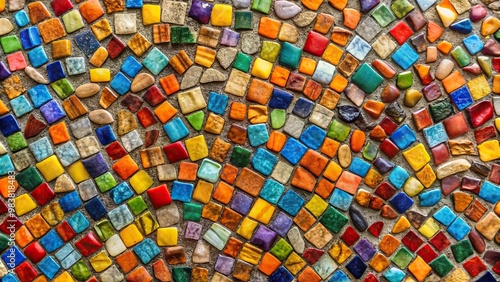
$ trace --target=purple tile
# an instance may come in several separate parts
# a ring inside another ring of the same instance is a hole
[[[109,168],[104,158],[101,153],[97,153],[97,154],[93,156],[86,159],[82,160],[82,163],[89,174],[92,178],[95,178],[103,174],[109,170]]]
[[[195,222],[189,221],[187,224],[185,234],[185,236],[184,236],[186,239],[199,240],[202,230],[202,225]]]
[[[0,80],[3,80],[11,75],[11,73],[8,69],[3,62],[0,61]]]
[[[237,46],[239,40],[240,34],[227,28],[225,28],[222,33],[221,40],[220,38],[220,43],[221,45],[232,46],[232,47]]]
[[[293,223],[292,219],[282,212],[280,212],[273,221],[270,226],[272,230],[273,230],[281,236],[284,238],[288,231],[291,227]]]
[[[189,11],[188,16],[192,18],[200,23],[205,24],[209,23],[213,6],[213,4],[207,3],[203,1],[199,0],[193,0]]]
[[[227,256],[221,255],[219,255],[214,268],[215,268],[215,270],[225,275],[229,275],[231,272],[235,260],[232,258]]]
[[[237,212],[244,215],[247,214],[251,207],[252,203],[252,198],[240,192],[236,192],[233,197],[233,199],[230,207]]]
[[[55,100],[51,100],[39,108],[42,114],[48,123],[51,124],[61,119],[66,116],[65,112],[63,110],[60,106]]]
[[[276,232],[273,231],[266,227],[262,225],[260,225],[254,235],[250,242],[251,243],[265,251],[268,251],[271,247],[275,240],[277,236]]]
[[[358,254],[365,262],[370,260],[376,252],[375,248],[372,245],[366,238],[362,238],[354,247],[354,249]]]

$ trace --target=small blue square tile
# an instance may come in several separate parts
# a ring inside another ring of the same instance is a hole
[[[252,163],[253,168],[259,172],[267,176],[271,174],[272,171],[278,160],[275,155],[266,150],[262,148],[258,148],[253,156],[251,161]]]
[[[85,60],[83,57],[70,57],[65,60],[68,73],[68,75],[76,75],[86,73],[86,69]]]
[[[393,267],[384,273],[384,278],[385,278],[390,282],[401,282],[404,278],[406,275],[406,273],[398,268]]]
[[[20,282],[13,273],[7,273],[3,278],[2,276],[1,281],[4,282]]]
[[[278,203],[278,205],[282,210],[286,212],[292,216],[294,216],[299,212],[300,208],[304,205],[305,201],[302,197],[299,196],[296,192],[291,189],[286,192]]]
[[[349,282],[351,281],[347,275],[341,270],[337,270],[332,276],[328,282]]]
[[[415,132],[406,124],[404,124],[404,125],[400,127],[395,131],[391,134],[390,138],[399,149],[405,149],[411,145],[411,144],[417,140]]]
[[[28,58],[31,64],[34,68],[37,68],[48,62],[48,57],[43,47],[39,46],[27,52]]]
[[[469,106],[473,103],[473,99],[470,92],[467,87],[468,86],[464,86],[454,91],[450,94],[451,99],[458,109],[461,111],[468,107]]]
[[[367,266],[361,258],[357,255],[354,258],[346,264],[346,267],[349,272],[357,279],[359,279],[367,269]]]
[[[415,52],[413,48],[408,45],[408,43],[404,43],[392,56],[392,60],[398,64],[402,69],[406,70],[414,64],[418,59],[419,58],[418,53]]]
[[[46,234],[42,237],[40,238],[39,242],[48,253],[52,252],[59,248],[63,245],[63,241],[62,240],[54,229],[52,229]]]
[[[334,189],[334,190],[331,197],[329,202],[332,206],[344,211],[347,211],[351,204],[353,199],[353,196],[346,192],[340,189]]]
[[[66,76],[65,72],[62,65],[60,61],[56,61],[47,65],[46,68],[47,74],[50,82],[54,82],[61,79],[65,78]]]
[[[484,44],[479,37],[475,34],[472,35],[462,40],[462,41],[464,45],[467,49],[471,55],[475,55],[481,51],[483,49],[484,45]]]
[[[50,124],[54,123],[65,117],[66,115],[64,111],[59,104],[54,100],[52,100],[40,107],[40,111],[45,119]]]
[[[101,153],[98,153],[93,156],[90,157],[83,160],[82,159],[82,163],[89,174],[92,178],[95,178],[107,172],[109,169],[108,165]]]
[[[290,162],[290,163],[294,165],[298,163],[307,150],[307,147],[305,146],[297,140],[292,137],[290,137],[286,142],[281,152],[281,156],[283,157]]]
[[[133,249],[134,253],[139,257],[143,264],[147,264],[148,263],[155,257],[159,254],[160,254],[160,250],[156,244],[149,238],[146,238],[146,239],[136,245]]]
[[[40,84],[33,87],[27,91],[30,98],[35,108],[38,108],[47,102],[53,99],[46,85]]]
[[[164,130],[172,143],[180,140],[189,135],[189,131],[188,129],[182,120],[178,117],[171,121],[172,122],[166,123],[163,127]]]
[[[108,212],[108,214],[109,220],[115,229],[120,230],[129,224],[133,222],[134,218],[132,214],[125,204],[123,204],[112,210]]]
[[[28,50],[41,45],[42,41],[39,35],[39,31],[37,27],[29,27],[25,29],[20,31],[19,35],[23,49]]]
[[[488,271],[478,279],[474,282],[498,282],[497,277],[496,279],[490,271]]]
[[[26,258],[16,245],[15,247],[15,245],[11,247],[11,248],[4,252],[3,256],[2,254],[2,259],[5,263],[5,264],[8,268],[9,269],[13,269],[26,260]]]
[[[18,27],[23,27],[29,24],[30,22],[29,18],[27,14],[24,10],[20,10],[22,11],[17,12],[14,14],[14,18],[15,22]]]
[[[484,182],[479,192],[478,196],[484,200],[494,204],[500,201],[500,187],[488,181],[484,181]]]
[[[7,137],[19,131],[20,131],[20,127],[18,123],[16,118],[11,114],[8,114],[0,118],[0,131],[4,137]]]
[[[447,141],[448,137],[445,129],[443,123],[439,123],[432,126],[423,129],[424,136],[430,148],[432,148],[438,145]]]
[[[355,174],[361,177],[364,177],[367,173],[370,168],[370,164],[367,162],[357,157],[354,157],[349,167],[349,171],[353,172]]]
[[[73,41],[74,41],[76,46],[86,55],[89,57],[93,55],[96,50],[101,46],[99,42],[96,38],[92,32],[93,31],[87,30],[89,31],[84,31],[77,34],[73,37]]]
[[[346,48],[346,51],[353,55],[355,58],[361,61],[364,60],[365,56],[368,54],[371,49],[371,45],[357,35],[356,35]]]
[[[436,212],[433,216],[437,221],[446,226],[448,226],[454,221],[457,216],[456,215],[448,206],[444,206]]]
[[[47,256],[49,257],[45,257],[42,261],[37,264],[38,269],[46,276],[50,279],[53,279],[61,267],[60,266],[51,256]]]
[[[247,129],[247,133],[249,141],[251,146],[256,147],[261,145],[267,143],[267,142],[269,138],[269,134],[267,129],[266,124],[262,123],[263,124],[257,124],[249,125]]]
[[[142,64],[136,60],[133,56],[128,56],[125,60],[121,66],[120,70],[124,73],[130,77],[135,77],[137,74],[142,68]]]
[[[163,54],[158,48],[154,47],[149,53],[143,61],[142,63],[144,67],[145,67],[155,75],[157,75],[167,66],[169,61],[166,55]]]
[[[99,197],[95,197],[86,203],[84,206],[87,212],[94,220],[98,220],[105,216],[107,214],[107,210],[103,204]]]
[[[402,189],[401,188],[409,177],[409,175],[407,171],[403,168],[399,166],[396,166],[391,172],[389,175],[389,179],[390,183],[398,189]]]
[[[116,137],[111,126],[110,125],[106,125],[95,129],[96,134],[101,144],[105,146],[115,141],[116,141]]]
[[[29,144],[29,148],[32,153],[35,157],[35,159],[39,162],[43,160],[52,155],[53,155],[53,150],[50,142],[47,137],[43,137]]]
[[[458,241],[462,240],[468,233],[471,229],[471,227],[460,217],[458,217],[448,226],[447,231],[452,237]]]
[[[274,88],[269,103],[269,107],[272,108],[283,109],[287,109],[291,103],[293,99],[293,95],[287,92],[277,88]]]
[[[316,150],[322,145],[324,140],[326,136],[326,131],[315,125],[310,125],[312,126],[307,127],[302,133],[298,139],[308,147],[314,150]]]
[[[208,110],[220,115],[224,115],[228,101],[228,96],[223,94],[215,93],[217,92],[210,91],[207,108]]]
[[[114,187],[110,192],[110,196],[114,203],[118,205],[122,203],[126,200],[132,197],[134,194],[127,183],[128,182],[123,182]]]
[[[268,282],[290,282],[294,280],[294,278],[292,274],[283,266],[281,266],[271,274],[268,278]]]
[[[56,252],[55,255],[56,259],[60,262],[62,261],[74,251],[74,249],[72,245],[68,243],[69,244],[64,245],[61,249]]]
[[[397,212],[401,214],[407,211],[414,203],[414,201],[407,195],[403,192],[400,192],[394,196],[389,202],[390,202]]]
[[[114,76],[114,77],[110,83],[111,88],[117,92],[118,94],[123,95],[127,93],[130,90],[131,82],[123,73],[119,72]]]
[[[23,94],[11,100],[10,101],[11,107],[14,113],[17,117],[20,117],[30,112],[34,109],[33,107]]]
[[[74,142],[67,142],[55,149],[55,152],[58,158],[62,165],[66,167],[70,165],[79,159],[80,159],[80,156],[78,151],[76,147],[73,143]]]
[[[12,171],[15,171],[14,166],[9,155],[8,154],[4,154],[6,155],[0,156],[0,175],[5,175]]]
[[[61,209],[65,212],[70,212],[79,208],[82,204],[79,195],[77,191],[73,191],[63,196],[59,199],[59,203],[61,207]]]
[[[304,118],[308,116],[312,111],[315,105],[315,103],[307,99],[300,97],[296,102],[294,107],[292,111],[292,113],[302,118]]]
[[[82,212],[78,211],[67,220],[67,221],[72,228],[76,233],[80,233],[89,228],[90,224],[90,223],[87,219],[83,214]],[[97,209],[96,207],[96,211],[92,212],[97,212],[98,207]],[[94,218],[95,221],[99,218]],[[86,207],[86,208],[88,212],[87,205]],[[96,199],[98,198],[93,198]]]
[[[171,196],[172,200],[177,200],[183,202],[190,202],[191,200],[192,195],[194,187],[193,184],[178,181],[174,181],[172,187],[172,194]]]
[[[263,187],[260,192],[259,196],[265,200],[272,204],[277,204],[278,201],[283,193],[285,189],[283,185],[280,183],[276,181],[271,179],[267,179]]]

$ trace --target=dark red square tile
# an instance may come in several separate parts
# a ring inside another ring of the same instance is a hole
[[[345,231],[342,235],[341,238],[348,246],[352,246],[360,237],[358,233],[356,231],[352,226],[348,226]]]
[[[31,192],[31,196],[35,199],[38,204],[38,205],[43,206],[50,201],[55,198],[55,194],[54,192],[47,183],[42,183],[36,188]]]
[[[434,237],[429,240],[429,241],[438,251],[442,251],[443,250],[450,245],[450,242],[446,236],[442,231],[439,231]]]
[[[90,232],[75,243],[75,246],[78,248],[82,255],[86,257],[91,255],[96,252],[103,246],[101,242],[96,237],[93,232]]]
[[[189,156],[186,149],[181,141],[180,141],[164,146],[163,149],[170,163],[174,163],[181,160],[187,159]]]
[[[438,255],[432,248],[429,244],[425,244],[423,247],[418,250],[416,254],[420,256],[426,263],[430,263],[433,260],[438,257]]]
[[[411,229],[401,240],[404,245],[411,251],[414,252],[422,245],[424,241],[414,232]]]
[[[57,232],[64,241],[67,242],[72,239],[76,236],[76,233],[72,228],[67,221],[64,221],[56,227],[56,230]]]
[[[145,107],[141,108],[136,114],[139,121],[144,128],[146,128],[156,123],[157,121],[154,116],[152,112],[149,108]]]
[[[116,160],[121,158],[126,155],[127,155],[127,153],[121,144],[117,141],[115,141],[106,147],[106,149],[105,149],[108,155],[111,160]]]

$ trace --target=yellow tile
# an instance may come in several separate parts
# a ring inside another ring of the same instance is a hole
[[[248,240],[251,238],[254,230],[258,225],[258,222],[255,221],[247,217],[245,217],[242,222],[238,230],[237,229],[237,234],[241,235],[244,238]]]
[[[53,281],[56,282],[71,282],[75,281],[67,271],[62,272],[59,276],[55,277]]]
[[[34,200],[27,194],[21,194],[21,195],[17,197],[14,199],[14,203],[15,211],[18,216],[21,216],[35,209],[37,206]]]
[[[137,218],[135,220],[136,225],[137,225],[140,230],[144,235],[148,235],[150,234],[158,228],[159,228],[159,224],[156,219],[151,213],[152,212],[148,211],[147,212],[141,215]]]
[[[398,220],[394,225],[391,232],[395,234],[401,233],[409,229],[411,225],[407,218],[405,216],[401,216]]]
[[[478,77],[471,80],[467,83],[468,86],[471,94],[474,99],[474,100],[478,100],[482,98],[491,93],[491,89],[485,76],[483,75],[482,75]]]
[[[426,164],[423,169],[419,171],[415,174],[421,183],[427,188],[428,188],[434,183],[436,179],[436,175],[433,170],[431,166],[428,164]]]
[[[54,154],[46,159],[36,164],[36,167],[41,173],[47,182],[49,182],[53,180],[64,173],[64,170],[58,159]]]
[[[249,217],[250,217],[264,224],[268,224],[273,214],[275,209],[271,204],[260,198],[258,198],[254,204],[252,208],[249,213]]]
[[[268,79],[270,75],[272,70],[273,64],[258,57],[255,61],[252,67],[251,74],[254,76],[264,79]]]
[[[337,65],[339,62],[343,54],[343,50],[333,44],[330,43],[325,50],[322,56],[323,59],[329,62],[334,65]]]
[[[230,26],[232,22],[232,7],[231,5],[223,4],[215,4],[213,7],[211,15],[211,24],[214,26]]]
[[[110,259],[105,251],[101,251],[96,255],[89,259],[89,261],[93,268],[96,272],[101,272],[108,268],[112,263],[111,259]]]
[[[67,169],[67,171],[70,176],[75,183],[79,183],[86,180],[90,178],[90,176],[80,160],[70,165]]]
[[[197,184],[193,193],[193,199],[205,204],[209,202],[213,189],[213,184],[205,181],[203,180],[199,180]]]
[[[58,40],[51,43],[52,51],[52,55],[53,59],[57,59],[66,57],[71,56],[72,51],[71,46],[71,41],[66,39],[62,39],[64,40]]]
[[[90,81],[93,82],[109,82],[111,74],[109,69],[103,68],[96,68],[90,70]]]
[[[262,250],[248,243],[245,243],[242,248],[239,254],[238,258],[242,259],[242,260],[254,265],[256,265],[259,263],[260,259],[262,256]]]
[[[108,52],[105,47],[100,46],[92,56],[89,61],[93,66],[97,67],[101,67],[104,63],[108,57]]]
[[[321,198],[321,197],[316,194],[313,195],[313,196],[305,206],[314,216],[318,218],[326,209],[328,207],[328,203]]]
[[[195,59],[195,63],[196,63],[202,66],[209,68],[211,67],[215,60],[216,55],[216,51],[210,48],[202,46],[198,46],[196,50]]]
[[[433,218],[428,218],[426,222],[418,229],[419,232],[428,239],[429,239],[435,235],[440,229],[439,225],[436,222]]]
[[[135,224],[130,224],[130,225],[124,228],[119,234],[119,235],[126,247],[130,247],[142,241],[143,240],[143,236],[140,232]]]
[[[112,34],[112,29],[107,19],[102,19],[91,26],[91,30],[99,42]]]
[[[284,263],[283,265],[294,275],[296,275],[306,264],[306,263],[296,252],[292,252],[288,257]]]
[[[479,156],[482,161],[487,162],[498,159],[500,158],[500,144],[498,140],[491,140],[481,143],[483,144],[477,145],[477,147],[479,152]],[[495,119],[495,125],[498,131],[499,128],[500,130],[500,118],[496,118],[498,119]]]
[[[168,227],[166,228],[159,228],[157,231],[157,244],[160,246],[173,246],[177,245],[178,239],[178,232],[177,228],[173,227]]]
[[[161,15],[161,9],[160,5],[156,5],[146,4],[142,6],[142,17],[143,25],[149,25],[157,23],[160,23]]]
[[[207,157],[209,153],[207,145],[205,139],[203,135],[200,135],[186,140],[185,143],[186,148],[190,157],[191,161],[196,161],[201,159]]]
[[[137,194],[140,194],[147,190],[154,182],[147,172],[143,170],[140,170],[130,178],[129,182],[132,187]]]
[[[420,170],[423,167],[430,161],[430,157],[427,151],[422,143],[419,143],[419,144],[412,148],[404,152],[403,151],[403,155],[412,168],[416,171]]]

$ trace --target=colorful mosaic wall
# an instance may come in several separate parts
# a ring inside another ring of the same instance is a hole
[[[48,1],[0,0],[0,176],[0,276],[2,282],[57,281],[295,281],[304,282],[327,281],[500,281],[500,145],[497,133],[500,129],[500,1],[487,0],[382,0],[278,0],[189,1],[151,0],[58,0]]]

